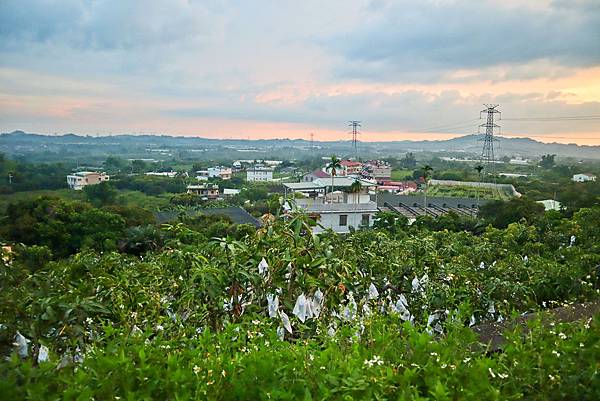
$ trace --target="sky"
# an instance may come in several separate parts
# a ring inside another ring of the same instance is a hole
[[[145,133],[227,138],[299,138],[321,140],[350,140],[348,120],[362,121],[360,141],[384,141],[414,139],[444,139],[478,132],[483,104],[498,104],[503,116],[499,133],[504,136],[527,136],[541,141],[600,145],[600,0],[455,1],[439,0],[302,0],[235,0],[0,0],[0,132],[23,130],[28,132],[96,134]],[[575,119],[563,117],[597,116]]]

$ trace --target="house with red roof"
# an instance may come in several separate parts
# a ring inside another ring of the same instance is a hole
[[[317,169],[312,172],[304,175],[303,178],[303,182],[311,182],[317,179],[330,178],[332,177],[327,173],[319,169]]]
[[[343,176],[354,175],[360,175],[360,172],[361,174],[363,168],[363,164],[359,162],[348,160],[342,160],[340,163],[342,167],[341,171],[337,172],[337,175]]]

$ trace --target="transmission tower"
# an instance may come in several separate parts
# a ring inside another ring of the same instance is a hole
[[[310,133],[310,149],[311,151],[314,150],[314,133]]]
[[[486,116],[486,122],[478,127],[480,135],[482,128],[485,128],[484,138],[479,139],[484,142],[480,160],[487,173],[491,173],[495,181],[495,173],[496,161],[494,151],[494,142],[499,141],[494,138],[494,129],[501,127],[494,123],[494,115],[502,113],[496,108],[500,106],[496,104],[485,104],[485,109],[480,112],[480,120],[485,112]]]
[[[348,126],[352,127],[352,132],[351,130],[352,136],[352,142],[354,149],[355,156],[355,160],[358,161],[357,142],[357,137],[359,133],[358,128],[362,126],[360,121],[350,120]]]

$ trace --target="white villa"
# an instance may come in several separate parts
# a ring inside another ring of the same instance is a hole
[[[577,182],[581,182],[596,181],[596,176],[592,174],[588,173],[581,173],[573,175],[572,180],[572,181]]]
[[[345,177],[333,177],[333,191],[331,191],[332,179],[317,179],[311,182],[283,183],[286,200],[289,193],[298,193],[306,197],[287,202],[284,206],[285,211],[300,210],[308,214],[316,220],[318,224],[312,229],[315,234],[330,229],[338,233],[348,233],[351,227],[357,229],[361,227],[372,227],[374,216],[378,209],[376,202],[371,201],[371,194],[376,187],[376,183],[372,181]],[[356,193],[345,192],[356,180],[361,184],[361,190]]]
[[[200,181],[205,181],[209,178],[219,178],[223,180],[230,180],[232,177],[232,168],[220,166],[211,167],[205,170],[196,171],[196,179]]]
[[[273,169],[268,167],[256,166],[250,167],[246,170],[246,177],[247,181],[254,182],[258,182],[263,181],[261,182],[273,181]]]
[[[85,186],[90,185],[95,185],[105,181],[109,181],[110,177],[103,172],[95,172],[83,171],[81,172],[76,172],[67,176],[67,183],[70,189],[77,190],[82,190]]]

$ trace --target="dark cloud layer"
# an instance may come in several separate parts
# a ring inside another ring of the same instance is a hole
[[[378,4],[376,16],[345,35],[337,37],[329,43],[332,49],[342,55],[346,61],[336,70],[341,77],[368,78],[375,80],[408,77],[414,78],[417,70],[422,77],[433,71],[437,73],[461,69],[485,68],[500,64],[519,65],[544,59],[568,67],[580,67],[600,64],[600,3],[596,0],[554,2],[547,6],[536,8],[525,2],[520,6],[506,6],[502,2],[482,1],[464,1],[448,2],[422,0],[424,1],[396,1],[388,5]]]
[[[13,46],[20,46],[26,43],[48,43],[57,42],[83,50],[99,50],[128,49],[172,43],[190,37],[201,37],[209,34],[217,18],[218,8],[212,6],[212,2],[184,2],[178,1],[168,2],[152,0],[136,1],[123,0],[117,1],[95,1],[73,0],[47,1],[33,0],[5,0],[0,3],[0,36],[4,47]]]

